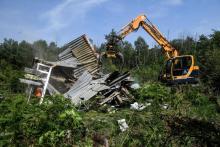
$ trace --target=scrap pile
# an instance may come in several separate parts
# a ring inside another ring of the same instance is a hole
[[[26,74],[24,79],[20,79],[21,82],[28,84],[28,88],[29,98],[33,92],[37,96],[41,97],[41,103],[43,100],[43,98],[47,91],[50,95],[59,94],[63,94],[67,98],[71,99],[72,103],[79,104],[99,95],[99,99],[97,101],[100,106],[106,103],[113,103],[117,105],[120,105],[127,101],[131,101],[133,97],[128,90],[131,86],[133,81],[132,81],[128,72],[122,74],[116,71],[112,73],[104,75],[100,73],[100,66],[98,63],[98,54],[91,43],[86,35],[83,35],[67,44],[63,47],[63,51],[58,56],[58,61],[52,62],[36,58],[34,61],[33,67],[32,69],[28,68],[25,69]]]
[[[129,88],[133,80],[129,80],[129,73],[119,74],[121,73],[115,72],[103,76],[103,77],[95,79],[88,72],[84,72],[74,84],[70,89],[69,91],[64,94],[64,96],[71,99],[75,104],[79,104],[84,101],[86,101],[95,96],[99,96],[98,102],[100,106],[106,103],[114,102],[114,103],[119,105],[126,101],[129,101],[133,99],[133,96],[128,92],[128,88]]]
[[[110,88],[105,91],[104,91],[100,94],[104,97],[102,98],[99,104],[101,105],[106,103],[115,102],[115,104],[120,105],[127,101],[128,102],[132,101],[134,99],[132,95],[129,93],[128,89],[132,87],[131,86],[133,82],[134,81],[130,79],[130,74],[127,72],[120,74],[120,73],[116,71],[112,73],[111,73],[105,81],[106,85],[108,85]]]

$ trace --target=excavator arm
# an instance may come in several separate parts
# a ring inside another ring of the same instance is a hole
[[[141,23],[145,21],[146,17],[145,15],[140,15],[137,17],[128,24],[121,29],[117,34],[119,35],[117,36],[121,38],[119,39],[124,39],[126,36],[132,32],[137,31],[139,28],[141,24]]]
[[[159,44],[163,49],[166,56],[167,60],[173,57],[175,57],[179,55],[178,51],[172,46],[169,42],[160,32],[147,18],[145,15],[140,15],[133,20],[127,25],[121,29],[118,33],[118,37],[122,40],[123,39],[129,34],[132,32],[136,31],[141,27]]]
[[[154,39],[163,49],[165,53],[167,59],[171,59],[170,58],[178,56],[179,54],[177,50],[177,49],[174,48],[169,42],[159,31],[148,19],[149,23],[145,22],[146,21],[142,22],[141,21],[141,25],[144,30],[153,38],[154,38]]]

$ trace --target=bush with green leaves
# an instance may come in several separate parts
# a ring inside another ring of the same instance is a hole
[[[139,95],[139,97],[141,100],[154,99],[154,100],[157,99],[159,101],[165,101],[170,98],[171,94],[169,93],[171,92],[170,88],[163,85],[159,83],[155,82],[147,82],[149,83],[145,83],[138,91]]]
[[[16,147],[17,145],[26,146],[36,145],[45,146],[70,145],[75,144],[82,138],[83,126],[81,117],[69,100],[60,96],[46,97],[44,102],[40,105],[37,103],[27,103],[26,98],[22,95],[15,95],[17,96],[5,97],[0,103],[0,139],[0,146],[5,146],[14,144]]]
[[[201,87],[192,87],[190,86],[186,89],[184,89],[184,98],[189,100],[189,102],[190,100],[192,104],[196,106],[205,105],[208,103],[209,103],[209,99],[206,95],[202,93]]]
[[[23,89],[22,85],[19,80],[19,78],[23,77],[23,72],[18,70],[14,69],[12,65],[6,62],[5,60],[1,59],[0,60],[0,91],[1,93],[12,92],[17,92],[15,93],[23,91]]]
[[[124,108],[120,110],[119,110],[114,113],[105,113],[94,111],[90,111],[86,113],[83,115],[85,127],[89,129],[88,130],[87,137],[90,138],[93,134],[97,133],[102,135],[106,137],[109,141],[110,146],[144,146],[142,145],[149,146],[161,146],[164,142],[167,136],[164,122],[161,119],[150,112],[146,111],[138,111],[132,110],[128,108]],[[126,131],[122,132],[119,127],[117,120],[121,120],[119,119],[125,119],[129,127]]]
[[[159,64],[157,65],[150,65],[146,67],[142,66],[141,67],[137,69],[133,69],[132,72],[132,74],[136,79],[138,81],[141,83],[143,83],[151,81],[156,81],[158,80],[159,72],[161,69],[161,68]]]
[[[185,99],[191,102],[191,107],[189,109],[189,115],[198,117],[204,119],[208,120],[211,119],[216,119],[217,113],[217,104],[212,101],[210,101],[209,96],[205,95],[202,91],[203,91],[202,87],[192,87],[190,86],[186,89],[184,89],[184,99]]]

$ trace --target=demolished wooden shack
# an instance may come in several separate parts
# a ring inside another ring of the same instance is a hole
[[[49,95],[59,94],[63,94],[67,98],[71,99],[74,104],[79,104],[92,98],[99,95],[103,97],[97,101],[100,105],[107,103],[114,102],[119,105],[126,101],[132,100],[133,96],[127,90],[130,86],[132,82],[130,79],[130,73],[126,72],[122,74],[118,72],[114,72],[106,75],[100,73],[100,66],[98,63],[98,54],[86,35],[82,35],[76,39],[65,45],[64,44],[63,50],[58,56],[58,60],[55,62],[48,61],[41,59],[36,58],[32,69],[26,68],[25,72],[30,75],[24,79],[20,79],[20,81],[29,85],[29,92],[37,87],[41,86],[44,91],[48,91]],[[40,65],[44,65],[51,68],[51,72],[49,73],[46,71],[48,78],[48,83],[46,82],[44,72],[45,68],[40,69],[36,68]],[[34,84],[37,82],[39,84]]]

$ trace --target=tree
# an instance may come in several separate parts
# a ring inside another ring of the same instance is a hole
[[[136,41],[134,42],[135,46],[136,53],[138,58],[137,57],[139,65],[143,65],[145,66],[148,60],[148,53],[149,55],[148,50],[149,47],[145,41],[142,37],[138,37]]]
[[[196,42],[192,37],[188,36],[184,39],[185,38],[181,39],[175,39],[171,41],[171,43],[175,49],[176,48],[180,53],[181,54],[193,54],[195,50],[196,44]]]
[[[0,59],[4,59],[7,62],[13,65],[14,67],[19,69],[20,68],[23,66],[23,62],[21,61],[24,61],[20,58],[19,53],[18,42],[11,39],[4,39],[4,41],[0,46]]]
[[[211,81],[211,83],[215,88],[215,89],[219,91],[220,89],[220,57],[220,31],[213,31],[215,32],[211,35],[210,36],[210,50],[207,50],[206,55],[205,53],[207,60],[208,58],[208,62],[204,64],[208,67],[206,67],[209,74],[208,77]]]
[[[201,35],[198,41],[197,46],[197,50],[196,55],[198,59],[198,65],[200,66],[201,74],[201,78],[203,81],[204,82],[215,88],[215,91],[219,91],[220,84],[220,60],[219,62],[220,54],[220,31],[214,31],[213,34],[208,37]]]
[[[31,44],[25,41],[23,41],[19,43],[19,50],[20,58],[22,58],[22,59],[24,63],[23,67],[24,66],[26,66],[31,67],[32,65],[32,61],[34,57],[33,52],[33,48]]]
[[[44,40],[37,40],[39,41],[35,41],[33,44],[33,49],[34,53],[33,51],[34,56],[44,59],[47,59],[47,53],[46,55],[48,48],[48,46],[46,41]]]
[[[106,47],[111,46],[113,46],[113,50],[118,51],[120,52],[122,49],[122,42],[118,37],[116,32],[112,29],[112,30],[109,34],[105,35],[106,43],[105,42]],[[107,50],[109,49],[107,48],[106,48]]]
[[[147,64],[153,65],[152,64],[156,65],[160,65],[164,64],[165,58],[164,60],[164,55],[162,51],[162,48],[159,46],[154,46],[153,48],[149,49],[148,60]]]
[[[129,69],[133,68],[134,66],[135,68],[135,51],[133,47],[132,48],[132,44],[127,41],[126,40],[123,44],[122,52],[124,56],[124,66]]]

